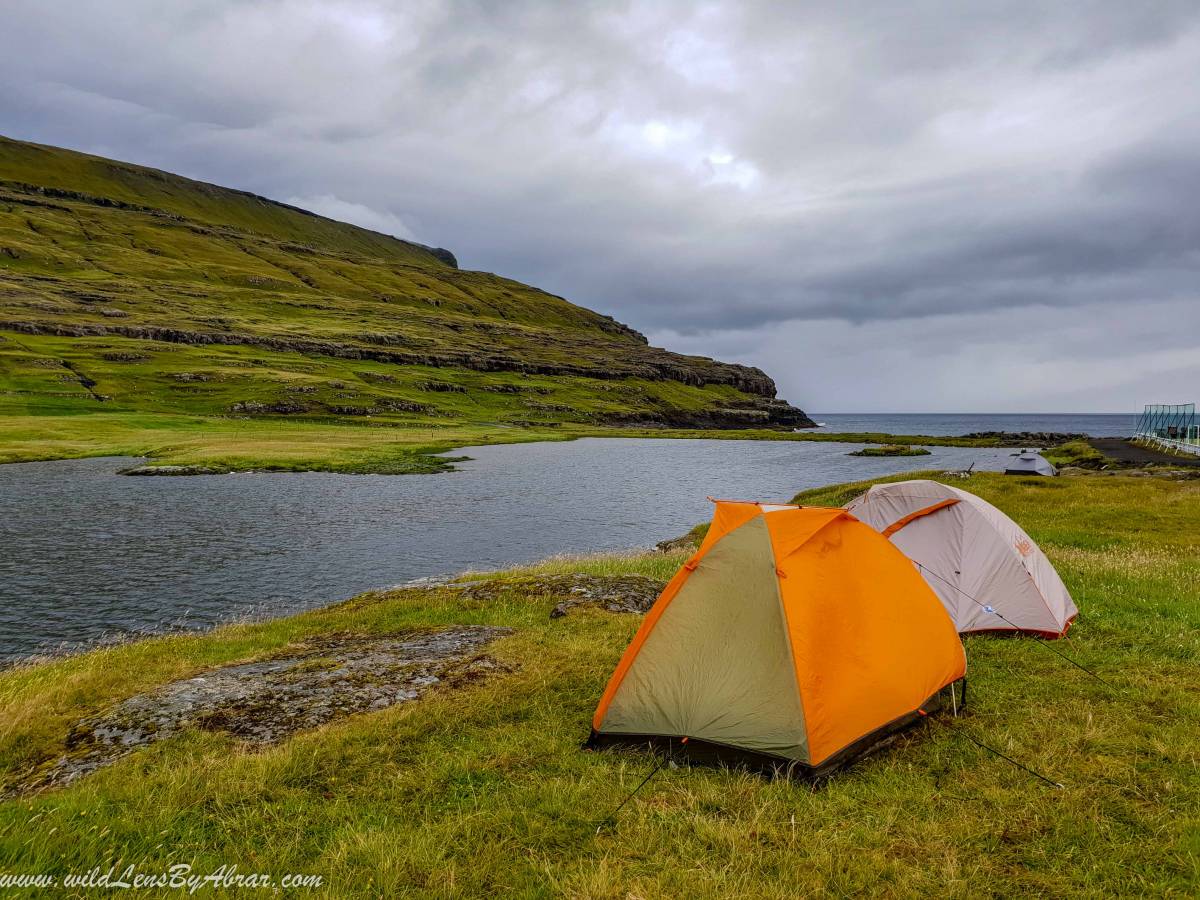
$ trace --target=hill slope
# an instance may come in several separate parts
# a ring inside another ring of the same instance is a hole
[[[650,348],[643,336],[614,320],[532,287],[489,273],[459,270],[451,252],[403,241],[243,192],[75,152],[0,138],[0,413],[42,416],[96,412],[165,413],[435,427],[461,422],[530,427],[632,425],[691,427],[792,427],[812,424],[803,413],[776,399],[774,383],[761,370]]]

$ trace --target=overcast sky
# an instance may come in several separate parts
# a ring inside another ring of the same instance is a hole
[[[331,216],[455,251],[463,268],[490,270],[531,283],[625,321],[671,349],[759,365],[776,379],[783,397],[812,411],[1127,411],[1147,403],[1200,401],[1200,2],[973,2],[679,3],[371,2],[367,0],[5,0],[0,35],[0,133],[142,163],[285,200]]]

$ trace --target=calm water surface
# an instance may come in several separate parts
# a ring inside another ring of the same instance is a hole
[[[352,476],[323,473],[134,478],[114,474],[131,460],[110,459],[0,465],[0,659],[9,661],[48,648],[79,645],[122,634],[205,627],[247,615],[272,615],[325,604],[367,590],[426,576],[533,561],[553,554],[642,547],[679,534],[710,515],[706,495],[738,499],[786,500],[800,489],[918,468],[1001,468],[1010,451],[932,448],[932,456],[892,459],[848,458],[855,445],[732,441],[589,439],[570,442],[469,448],[460,472],[428,476]]]

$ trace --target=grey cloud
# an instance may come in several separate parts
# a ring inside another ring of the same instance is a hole
[[[1171,346],[1175,333],[1199,333],[1200,215],[1192,200],[1200,187],[1200,8],[1191,2],[827,3],[389,3],[372,0],[74,3],[10,0],[0,36],[0,132],[141,162],[284,199],[303,198],[371,227],[407,229],[421,241],[452,248],[464,264],[517,277],[710,355],[727,354],[769,368],[798,402],[831,408],[797,360],[831,360],[850,350],[884,356],[914,376],[884,387],[859,373],[859,384],[929,398],[937,371],[953,378],[958,358],[926,344],[924,324],[955,322],[955,347],[990,342],[997,315],[1060,322],[1109,317],[1094,337],[1124,355],[1129,384],[1155,378],[1148,355],[1129,356],[1120,334],[1130,305],[1172,310],[1174,321],[1147,321],[1141,341]],[[1097,348],[1063,340],[1054,345],[1083,359],[1102,358]],[[796,356],[772,350],[772,334],[789,334]],[[892,346],[900,334],[922,353],[920,361]],[[988,366],[1001,367],[1004,355],[987,351]],[[996,401],[977,384],[979,403]]]

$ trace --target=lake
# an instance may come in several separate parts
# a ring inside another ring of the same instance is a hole
[[[533,561],[550,555],[644,547],[678,535],[711,515],[707,497],[785,501],[804,488],[922,468],[1001,469],[1011,450],[933,448],[931,457],[859,459],[845,455],[857,445],[719,440],[586,439],[569,442],[492,446],[454,451],[473,457],[456,472],[436,475],[377,476],[319,473],[133,478],[114,474],[134,461],[110,458],[0,465],[0,660],[11,661],[49,649],[74,649],[109,637],[204,627],[235,619],[285,614],[422,577]]]

